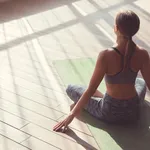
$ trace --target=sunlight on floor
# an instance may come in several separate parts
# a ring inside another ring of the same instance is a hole
[[[64,150],[68,149],[75,150],[77,149],[82,150],[88,149],[96,150],[100,149],[109,150],[114,146],[116,150],[120,150],[127,147],[128,143],[122,135],[125,131],[120,133],[113,132],[113,126],[110,130],[102,124],[103,128],[99,129],[93,120],[88,122],[89,116],[87,120],[82,121],[75,119],[70,126],[71,131],[67,134],[56,133],[52,131],[53,126],[64,118],[69,112],[69,106],[72,102],[68,97],[65,91],[66,85],[71,82],[81,83],[85,84],[89,83],[89,76],[91,73],[98,53],[105,48],[111,46],[115,40],[115,35],[113,31],[114,21],[116,14],[119,10],[130,9],[135,10],[141,18],[141,29],[136,38],[139,43],[144,46],[150,47],[149,40],[150,33],[148,29],[149,25],[149,7],[146,0],[133,0],[129,1],[121,0],[68,0],[56,1],[46,0],[46,2],[40,0],[35,0],[37,7],[30,6],[34,0],[18,1],[18,5],[12,5],[15,1],[11,0],[11,7],[7,7],[11,10],[0,14],[0,17],[4,15],[1,20],[0,29],[0,105],[0,149],[6,150],[11,149],[27,150],[32,149],[40,150],[42,149],[47,150],[51,149],[56,150],[60,149]],[[2,5],[1,9],[3,12],[8,0],[0,0]],[[60,61],[60,67],[56,68],[56,63]],[[23,12],[19,16],[17,12]],[[4,22],[8,14],[9,17]],[[68,82],[64,81],[64,77]],[[147,96],[148,101],[149,96]]]
[[[81,1],[73,2],[72,4],[80,13],[81,15],[85,16],[92,13],[96,12],[98,9],[93,6],[92,3],[91,3],[87,0],[79,0]]]

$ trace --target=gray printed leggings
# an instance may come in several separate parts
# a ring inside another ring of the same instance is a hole
[[[91,97],[91,98],[88,102],[88,104],[83,108],[86,110],[92,115],[97,118],[103,120],[107,122],[114,123],[119,123],[130,122],[136,120],[139,115],[140,104],[145,101],[144,100],[146,92],[146,86],[145,81],[141,78],[137,78],[135,83],[135,87],[138,95],[128,100],[119,100],[111,97],[111,96],[106,93],[105,94],[103,98]],[[80,98],[86,89],[86,88],[82,86],[72,85],[68,85],[66,91],[69,97],[76,103]]]

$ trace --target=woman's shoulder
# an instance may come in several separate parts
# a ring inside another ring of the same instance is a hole
[[[105,50],[101,50],[99,53],[98,58],[99,62],[103,62],[103,64],[108,64],[108,63],[112,58],[113,54],[112,56],[112,50],[110,49],[103,49]]]
[[[105,49],[99,52],[99,56],[101,56],[105,59],[108,60],[112,57],[115,56],[114,50],[111,48],[107,48],[109,49]]]
[[[137,45],[136,48],[137,51],[143,53],[147,52],[148,51],[144,48]]]
[[[137,53],[141,58],[145,59],[145,57],[149,56],[148,51],[142,47],[138,46],[137,45],[136,50]]]
[[[109,48],[107,49],[101,50],[99,53],[99,55],[105,55],[106,56],[112,53],[113,49]]]
[[[103,49],[105,50],[101,50],[98,55],[98,60],[97,58],[98,62],[100,62],[102,61],[106,63],[108,55],[108,49]]]

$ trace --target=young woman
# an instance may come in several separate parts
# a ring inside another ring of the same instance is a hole
[[[80,86],[74,85],[69,85],[66,91],[68,95],[75,103],[71,106],[71,111],[69,115],[62,121],[57,124],[52,130],[57,131],[60,129],[65,129],[70,124],[74,117],[76,117],[83,108],[87,110],[90,114],[106,122],[115,123],[126,123],[137,120],[139,112],[140,105],[144,100],[145,95],[146,91],[146,84],[150,91],[150,58],[147,51],[137,45],[132,41],[132,37],[136,34],[139,29],[140,23],[139,17],[135,13],[131,11],[124,11],[117,14],[115,23],[114,31],[117,37],[116,41],[116,45],[109,49],[107,49],[99,53],[94,72],[90,81],[88,88],[86,89]],[[96,90],[104,77],[105,81],[107,90],[104,96],[100,91]],[[137,75],[140,70],[144,79],[138,78],[137,79]]]

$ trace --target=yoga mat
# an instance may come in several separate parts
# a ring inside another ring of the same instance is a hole
[[[101,150],[149,150],[150,148],[150,108],[146,103],[143,107],[143,112],[142,110],[141,118],[137,124],[133,125],[123,126],[106,124],[90,115],[89,113],[83,112],[82,116],[82,121],[84,121],[88,126],[90,130],[98,144]],[[55,66],[58,73],[65,85],[72,84],[76,84],[83,85],[87,86],[89,82],[95,66],[96,58],[82,58],[84,59],[63,60],[57,60],[53,62],[54,66]],[[105,92],[106,88],[103,80],[98,89],[103,93]]]
[[[57,72],[59,73],[60,77],[65,85],[67,86],[69,84],[77,84],[81,85],[88,86],[90,80],[94,70],[94,66],[96,62],[96,58],[86,58],[84,59],[76,59],[70,60],[72,59],[66,60],[62,60],[54,61],[53,63],[56,68]],[[106,88],[105,85],[104,80],[103,80],[98,88],[103,93],[105,93]]]

